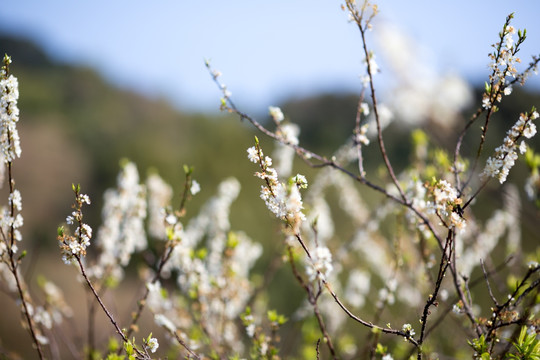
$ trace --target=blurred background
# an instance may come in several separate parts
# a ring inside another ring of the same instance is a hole
[[[188,209],[188,219],[215,191],[217,183],[231,175],[241,180],[243,191],[233,207],[232,228],[243,230],[263,244],[267,253],[274,254],[278,248],[277,226],[258,197],[259,185],[245,152],[257,134],[252,128],[219,111],[220,93],[204,65],[205,59],[224,74],[222,78],[240,109],[266,122],[269,105],[281,106],[287,118],[301,126],[300,143],[329,157],[352,133],[358,99],[362,89],[363,61],[360,35],[337,1],[310,0],[259,2],[245,0],[192,2],[166,0],[157,2],[96,0],[92,2],[22,0],[3,4],[0,10],[0,52],[13,56],[12,73],[19,78],[21,119],[19,126],[24,155],[15,165],[15,177],[23,195],[24,241],[31,255],[26,274],[30,284],[42,273],[59,283],[75,284],[74,270],[63,266],[57,251],[56,228],[70,211],[72,199],[71,183],[78,183],[94,202],[87,215],[93,229],[99,228],[102,191],[114,185],[120,159],[127,158],[137,162],[142,179],[150,168],[156,170],[179,191],[183,180],[182,164],[193,165],[202,189]],[[380,13],[368,38],[381,69],[375,80],[381,101],[392,106],[395,118],[410,126],[421,126],[450,147],[454,145],[459,123],[439,123],[425,110],[425,122],[414,123],[407,120],[423,105],[390,96],[397,88],[416,83],[426,86],[418,94],[427,98],[448,79],[456,87],[455,106],[467,118],[476,107],[489,72],[487,56],[508,14],[515,11],[514,27],[527,30],[528,38],[519,54],[525,67],[532,55],[540,54],[540,3],[494,0],[448,2],[383,0],[378,2]],[[493,127],[494,134],[488,141],[492,150],[521,112],[539,104],[540,78],[532,77],[524,88],[516,89],[498,115],[509,120]],[[14,331],[9,321],[0,321],[0,347],[22,353],[29,343],[26,336]],[[388,128],[390,155],[396,164],[407,162],[410,146],[403,141],[404,127]],[[285,313],[299,304],[279,296],[272,300],[272,306]],[[271,286],[287,286],[294,282],[286,268],[283,282]],[[263,270],[270,258],[262,258],[257,267]],[[0,300],[15,308],[1,293]],[[538,149],[538,139],[530,143]],[[366,164],[374,170],[378,164]]]

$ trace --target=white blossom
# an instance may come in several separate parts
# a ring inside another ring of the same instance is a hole
[[[152,353],[155,353],[157,350],[159,346],[158,340],[155,338],[150,338],[147,343],[148,347]]]
[[[105,200],[102,212],[103,223],[97,234],[97,241],[101,251],[97,265],[93,267],[91,271],[98,271],[95,267],[101,267],[110,271],[113,278],[120,280],[123,275],[122,267],[127,266],[134,252],[146,249],[147,243],[144,222],[147,214],[146,199],[146,190],[144,185],[139,184],[139,176],[135,164],[131,162],[125,162],[118,176],[116,189],[108,189],[103,196]]]
[[[167,231],[166,224],[173,225],[177,223],[177,219],[173,214],[167,213],[166,208],[169,206],[172,199],[173,193],[171,186],[164,181],[158,174],[152,174],[147,177],[146,184],[148,195],[148,234],[158,239],[165,240],[167,239]]]
[[[191,186],[190,188],[190,192],[192,195],[196,195],[201,189],[200,185],[196,180],[192,180]]]
[[[283,121],[284,120],[284,116],[281,109],[278,107],[270,106],[269,109],[269,113],[270,115],[276,123],[279,123]]]
[[[495,149],[495,154],[487,159],[486,164],[482,173],[481,176],[487,178],[492,177],[496,177],[501,184],[505,182],[510,170],[514,165],[518,157],[518,150],[522,155],[526,150],[526,144],[523,140],[518,147],[517,143],[518,139],[522,134],[526,138],[532,138],[536,133],[536,126],[532,121],[538,117],[536,111],[533,111],[527,114],[521,114],[519,118],[509,131],[508,129],[506,136],[503,141],[503,144]]]
[[[415,335],[415,332],[411,325],[407,323],[402,326],[402,331],[406,333],[411,337]]]
[[[0,150],[3,156],[4,162],[12,162],[15,158],[19,158],[21,155],[20,139],[16,125],[19,120],[19,110],[17,106],[17,103],[19,95],[17,78],[12,75],[6,76],[4,72],[0,79]]]
[[[157,314],[154,316],[154,320],[157,325],[162,327],[168,330],[169,332],[174,333],[176,332],[176,327],[172,321],[168,319],[165,315],[161,314]]]
[[[323,246],[318,246],[311,253],[311,258],[306,265],[306,272],[308,276],[310,281],[318,280],[325,281],[333,269],[332,260],[332,256],[330,251],[327,247]]]

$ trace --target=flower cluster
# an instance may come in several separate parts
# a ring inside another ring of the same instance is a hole
[[[2,209],[0,220],[0,228],[4,234],[11,234],[13,240],[20,241],[23,239],[19,229],[22,227],[24,221],[21,214],[22,208],[22,199],[19,190],[13,188],[13,191],[9,194],[8,201],[9,206]],[[11,242],[9,245],[12,253],[16,253],[19,249],[15,243]],[[5,245],[0,245],[0,253],[2,253],[2,249]]]
[[[330,251],[327,247],[323,246],[317,246],[311,253],[311,257],[306,265],[306,273],[310,281],[320,280],[321,281],[326,281],[333,269],[332,260],[332,255]]]
[[[516,34],[516,29],[510,25],[510,20],[514,17],[511,14],[507,19],[500,34],[500,41],[493,45],[495,51],[489,54],[491,62],[488,66],[492,69],[492,73],[489,78],[490,84],[486,86],[486,91],[483,95],[482,105],[485,109],[489,109],[493,106],[495,102],[500,102],[503,95],[510,95],[512,92],[512,87],[507,78],[515,78],[518,74],[514,64],[521,62],[516,55],[519,49],[519,46],[525,39],[526,32],[518,31],[518,40],[516,43],[513,36]]]
[[[65,264],[69,264],[77,261],[77,259],[85,256],[87,247],[90,245],[90,241],[92,237],[92,228],[87,224],[83,223],[83,219],[82,206],[85,204],[90,204],[90,200],[88,196],[80,193],[80,187],[74,185],[73,188],[76,198],[73,206],[74,210],[66,219],[66,223],[69,225],[77,225],[73,236],[66,233],[63,227],[58,228],[58,234],[59,246],[61,250],[62,259]]]
[[[11,62],[11,58],[5,54],[3,61],[4,64],[0,70],[0,156],[5,164],[11,164],[15,158],[20,158],[21,152],[20,141],[16,125],[19,120],[19,110],[17,106],[19,95],[17,78],[9,74],[9,65]],[[0,228],[3,234],[9,234],[10,241],[6,240],[0,244],[0,254],[5,253],[9,247],[10,254],[15,254],[19,249],[13,240],[22,241],[22,236],[19,229],[23,224],[23,218],[21,214],[22,206],[22,199],[19,190],[15,189],[11,177],[10,180],[10,191],[8,199],[8,206],[2,209],[0,216]],[[0,166],[0,181],[3,181],[6,166]]]
[[[522,211],[520,201],[520,196],[516,186],[508,183],[505,187],[503,199],[503,208],[495,210],[489,218],[484,222],[483,226],[472,221],[471,224],[471,231],[467,232],[461,241],[456,243],[456,255],[460,260],[457,265],[460,274],[467,277],[470,277],[474,269],[480,266],[481,259],[487,259],[496,247],[501,245],[506,234],[506,248],[508,253],[515,253],[519,251],[521,234],[521,228],[518,217]]]
[[[536,134],[536,126],[532,121],[538,118],[539,115],[537,111],[533,108],[529,113],[521,114],[518,120],[508,132],[503,141],[503,144],[495,149],[495,155],[487,159],[485,167],[481,175],[485,177],[496,177],[501,184],[505,182],[509,173],[509,171],[514,165],[518,157],[517,153],[518,149],[521,154],[525,153],[527,148],[525,143],[522,141],[518,146],[518,142],[521,137],[530,138]]]
[[[358,144],[369,145],[370,141],[367,135],[368,127],[369,129],[369,124],[364,124],[364,125],[360,127],[359,131],[356,133],[355,134],[355,142]]]
[[[376,55],[372,52],[370,52],[368,58],[364,58],[364,63],[366,66],[368,73],[362,76],[361,75],[361,79],[362,85],[367,88],[369,84],[373,75],[377,74],[380,70],[379,66],[375,59]]]
[[[165,210],[172,200],[173,192],[172,187],[165,182],[157,173],[151,173],[146,180],[146,186],[148,194],[148,234],[156,239],[167,240],[167,230],[164,224],[167,215]],[[171,222],[175,222],[173,218]]]
[[[294,148],[286,144],[298,145],[299,141],[298,137],[301,129],[295,124],[287,123],[285,124],[280,124],[276,132],[277,137],[282,141],[276,145],[273,154],[274,159],[276,159],[276,170],[282,177],[286,177],[290,175],[292,171],[294,157],[296,153]]]
[[[158,340],[155,338],[150,336],[153,334],[150,334],[146,340],[145,338],[145,342],[148,349],[153,353],[155,353],[157,350],[159,346]]]
[[[411,325],[407,323],[402,326],[402,331],[406,333],[407,333],[407,335],[411,337],[415,335],[415,332]]]
[[[17,78],[9,74],[9,66],[11,59],[7,54],[4,58],[4,65],[0,71],[0,145],[1,153],[6,163],[12,161],[16,158],[20,157],[21,153],[20,140],[16,126],[19,119],[19,111],[17,103],[19,97],[18,82]]]
[[[264,155],[257,140],[256,146],[248,148],[248,158],[251,162],[259,164],[262,171],[254,173],[259,178],[265,180],[266,184],[261,186],[261,199],[265,201],[267,208],[278,218],[285,221],[292,231],[292,233],[298,233],[300,225],[306,218],[302,211],[303,205],[301,195],[299,189],[307,187],[307,182],[302,175],[297,175],[290,181],[288,186],[279,181],[277,171],[272,167],[272,159]]]
[[[429,202],[427,205],[430,211],[438,215],[441,219],[451,222],[447,226],[452,227],[458,230],[463,231],[466,225],[466,222],[459,210],[462,202],[461,198],[459,198],[457,192],[450,183],[445,180],[439,180],[429,189],[434,202]]]
[[[284,116],[282,110],[278,107],[270,106],[269,109],[269,113],[275,123],[277,124],[281,123],[284,119]]]
[[[146,190],[144,185],[139,184],[139,177],[137,169],[134,163],[127,161],[123,165],[117,180],[117,189],[108,189],[104,195],[104,204],[102,212],[103,224],[98,230],[97,241],[101,251],[97,264],[90,269],[90,273],[96,278],[102,278],[107,275],[118,282],[123,276],[122,268],[128,264],[134,252],[144,250],[147,246],[147,241],[144,226],[147,211],[146,198]]]
[[[228,178],[220,184],[216,195],[209,199],[198,215],[192,218],[186,226],[182,226],[175,215],[167,214],[163,226],[174,247],[171,252],[169,259],[163,267],[162,276],[166,278],[174,274],[180,291],[168,294],[159,281],[147,282],[149,293],[147,300],[148,306],[153,313],[155,322],[172,334],[188,333],[192,327],[197,325],[195,318],[204,318],[207,326],[205,330],[211,341],[233,348],[241,349],[242,343],[237,341],[239,335],[235,325],[238,315],[244,310],[252,292],[249,276],[252,267],[262,252],[261,244],[254,243],[243,232],[232,232],[229,219],[230,207],[240,192],[240,183],[234,178]],[[187,300],[195,300],[197,305],[187,311],[178,308],[174,305]],[[193,340],[189,346],[194,350],[201,346],[201,342]],[[223,336],[222,329],[227,335]]]

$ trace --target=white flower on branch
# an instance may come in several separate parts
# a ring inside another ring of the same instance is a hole
[[[5,71],[3,71],[0,77],[0,148],[5,162],[12,162],[15,158],[19,158],[21,155],[20,139],[16,125],[19,120],[19,110],[17,106],[17,102],[19,97],[18,82],[17,78],[12,75],[7,76]]]
[[[190,188],[190,192],[192,195],[196,195],[201,189],[200,185],[196,180],[192,180],[191,186]]]
[[[303,188],[307,187],[307,181],[303,175],[298,174],[290,180],[288,185],[279,181],[277,171],[271,167],[272,159],[264,155],[261,148],[257,145],[248,149],[248,159],[252,162],[259,164],[261,171],[254,174],[261,179],[265,180],[265,185],[261,185],[261,199],[265,201],[267,208],[278,218],[285,221],[290,231],[294,234],[298,232],[301,224],[306,219],[303,211],[303,204],[299,188]]]
[[[102,212],[103,224],[98,230],[97,241],[101,251],[97,264],[90,269],[92,274],[97,277],[108,272],[117,281],[123,277],[122,267],[127,266],[134,252],[146,249],[147,241],[144,226],[144,220],[147,214],[146,203],[146,191],[144,185],[139,184],[139,176],[135,164],[131,162],[126,162],[119,173],[117,181],[117,189],[108,189],[104,195],[105,201]]]
[[[325,281],[333,270],[332,260],[332,256],[330,251],[327,247],[323,246],[319,246],[314,249],[311,253],[311,259],[306,260],[309,262],[306,265],[306,273],[308,276],[310,281],[318,280]]]
[[[281,109],[278,107],[270,106],[269,109],[269,113],[273,120],[277,123],[279,123],[283,121],[284,120],[284,116]]]
[[[523,136],[529,139],[533,137],[536,133],[536,126],[532,121],[538,118],[538,114],[534,108],[531,112],[520,115],[519,119],[517,121],[507,133],[507,134],[503,141],[503,144],[495,149],[495,154],[487,159],[486,164],[481,176],[486,178],[491,177],[496,177],[501,184],[505,182],[510,170],[514,165],[518,157],[517,152],[523,153],[526,149],[526,144],[522,141],[518,147],[517,143],[519,138]]]
[[[158,340],[155,338],[150,338],[147,343],[147,345],[149,349],[152,353],[155,353],[157,350],[159,346]]]
[[[293,162],[296,152],[291,146],[286,144],[298,145],[299,141],[298,136],[300,132],[300,128],[295,124],[288,123],[280,126],[275,134],[285,143],[277,142],[273,155],[276,160],[276,171],[284,178],[289,177],[292,171]]]
[[[176,217],[172,214],[167,214],[165,210],[172,200],[173,192],[171,186],[166,183],[158,174],[150,174],[146,181],[146,186],[148,193],[148,234],[156,239],[167,240],[167,233],[165,224],[172,225],[177,223]]]

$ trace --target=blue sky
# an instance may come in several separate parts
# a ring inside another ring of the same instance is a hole
[[[268,105],[274,105],[292,95],[299,96],[334,90],[359,90],[362,58],[360,39],[357,29],[349,23],[337,0],[277,0],[269,1],[247,0],[226,1],[220,0],[195,1],[163,0],[146,1],[114,0],[75,1],[71,0],[19,0],[4,2],[0,11],[0,30],[27,36],[43,45],[48,53],[63,61],[85,64],[97,69],[112,83],[152,96],[165,97],[180,108],[195,111],[217,110],[220,95],[204,66],[204,59],[210,59],[214,67],[223,73],[223,80],[229,87],[237,104],[250,111],[265,111]],[[487,55],[508,13],[515,12],[514,26],[527,29],[528,39],[520,54],[526,64],[532,54],[540,54],[539,1],[468,0],[444,1],[382,0],[377,2],[380,12],[374,31],[386,23],[393,23],[425,47],[426,55],[438,72],[458,72],[470,80],[483,82],[487,74]],[[538,89],[540,82],[536,78],[533,83]]]

